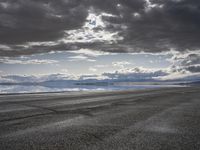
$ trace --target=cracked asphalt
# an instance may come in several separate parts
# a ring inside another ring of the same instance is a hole
[[[0,95],[0,150],[79,150],[156,150],[200,150],[200,87],[180,87],[178,88],[167,88],[151,90],[131,91],[99,92],[77,92],[26,94],[22,94]]]

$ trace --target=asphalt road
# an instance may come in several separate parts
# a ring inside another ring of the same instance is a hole
[[[55,93],[8,95],[0,95],[0,150],[69,150],[105,150],[185,150],[200,150],[200,87],[186,87],[184,88],[171,88],[156,90],[131,91],[113,92],[95,92]]]

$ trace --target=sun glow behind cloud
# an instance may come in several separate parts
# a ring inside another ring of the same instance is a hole
[[[115,32],[106,31],[106,29],[107,25],[105,21],[102,20],[102,17],[108,16],[111,17],[116,17],[110,14],[104,13],[97,15],[95,13],[91,13],[90,10],[88,16],[86,19],[87,20],[86,22],[81,29],[72,30],[68,30],[64,33],[68,36],[60,40],[61,42],[68,43],[75,43],[73,42],[82,43],[88,43],[99,42],[103,42],[112,43],[118,41],[116,40],[121,40],[124,38],[119,36],[117,31]]]

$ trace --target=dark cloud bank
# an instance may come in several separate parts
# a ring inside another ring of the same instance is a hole
[[[127,50],[135,52],[141,51],[152,52],[157,52],[169,50],[171,48],[181,51],[188,49],[193,50],[199,49],[200,45],[200,0],[150,0],[150,2],[143,0],[92,0],[12,0],[5,0],[0,2],[0,44],[10,46],[11,51],[5,50],[5,48],[1,48],[0,55],[19,55],[31,53],[40,53],[53,50],[60,50],[77,49],[83,47],[87,47],[100,50],[115,52],[126,52]],[[88,10],[92,8],[98,14],[103,12],[111,14],[115,16],[106,16],[102,19],[108,23],[106,30],[113,32],[117,31],[124,39],[113,44],[105,44],[103,47],[101,42],[95,43],[74,43],[68,44],[59,43],[55,46],[44,46],[42,45],[30,48],[24,48],[19,46],[28,42],[37,42],[52,41],[60,39],[65,35],[64,31],[66,30],[79,29],[85,22],[88,15]],[[123,25],[126,28],[122,28]]]

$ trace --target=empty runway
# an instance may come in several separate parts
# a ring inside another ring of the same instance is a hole
[[[37,150],[41,149],[50,150],[100,150],[156,150],[160,149],[165,150],[189,150],[200,150],[200,87],[183,87],[181,88],[171,88],[151,90],[110,92],[83,92],[27,94],[0,95],[0,150]]]

